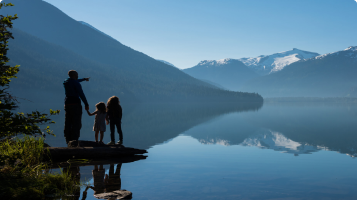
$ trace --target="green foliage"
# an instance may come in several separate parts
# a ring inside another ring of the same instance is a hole
[[[0,155],[1,159],[0,168],[0,196],[5,198],[14,199],[22,199],[43,198],[47,194],[55,194],[62,195],[72,193],[74,189],[78,189],[79,181],[74,178],[70,173],[47,173],[47,165],[41,161],[45,155],[46,151],[44,151],[44,140],[41,136],[37,138],[26,136],[22,139],[8,140],[2,140],[0,148]]]
[[[50,115],[41,113],[37,111],[33,112],[29,114],[19,113],[13,113],[12,110],[18,106],[16,106],[17,102],[16,98],[11,95],[7,91],[10,82],[12,78],[16,78],[16,74],[18,73],[19,69],[19,65],[12,67],[8,65],[9,59],[7,56],[8,46],[8,39],[14,39],[12,33],[8,30],[12,28],[13,20],[17,19],[17,15],[11,16],[6,16],[0,15],[1,19],[0,20],[0,88],[0,138],[21,134],[34,135],[42,135],[43,133],[39,125],[55,123],[48,118],[49,116],[59,114],[59,110],[56,111],[50,110]],[[0,3],[0,8],[9,6],[13,6],[13,4]],[[44,131],[49,134],[53,134],[47,125]]]
[[[18,73],[19,69],[18,70],[19,65],[12,67],[6,64],[9,62],[9,58],[7,57],[8,45],[8,41],[11,37],[13,39],[12,33],[7,29],[12,29],[12,20],[14,20],[18,18],[16,14],[13,16],[10,15],[6,16],[0,15],[0,68],[0,86],[4,87],[8,85],[11,80],[9,79],[17,77],[15,75]],[[9,3],[8,4],[4,3],[0,3],[0,8],[9,6],[13,6],[13,4]]]

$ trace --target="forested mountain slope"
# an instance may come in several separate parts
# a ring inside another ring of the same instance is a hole
[[[136,51],[105,35],[71,18],[55,7],[41,0],[11,0],[15,6],[6,9],[4,14],[18,14],[19,18],[14,23],[14,27],[24,32],[16,31],[15,38],[10,47],[10,56],[12,63],[22,65],[19,75],[22,79],[14,89],[18,88],[22,89],[28,87],[18,85],[34,84],[30,89],[35,89],[40,85],[41,90],[50,90],[56,93],[65,78],[68,70],[75,69],[83,76],[92,76],[91,82],[82,84],[91,87],[92,95],[98,95],[102,92],[119,96],[121,92],[129,96],[133,96],[142,101],[194,101],[198,100],[213,101],[247,101],[256,100],[261,101],[261,96],[253,94],[229,92],[215,88],[208,84],[187,75],[175,67],[171,67],[140,52]]]

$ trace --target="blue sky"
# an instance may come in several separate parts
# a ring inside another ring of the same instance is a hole
[[[357,4],[355,0],[301,0],[297,1],[287,0],[100,0],[46,0],[76,20],[84,21],[106,33],[126,45],[157,59],[165,60],[180,68],[187,68],[192,67],[202,60],[213,60],[227,58],[255,57],[261,55],[267,55],[296,48],[322,54],[342,50],[350,46],[357,46]]]

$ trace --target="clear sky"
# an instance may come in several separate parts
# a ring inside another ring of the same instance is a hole
[[[180,68],[187,68],[192,67],[202,60],[214,60],[226,58],[232,58],[253,57],[261,55],[267,55],[296,48],[322,54],[342,50],[350,46],[357,46],[357,5],[356,0],[226,0],[79,0],[46,0],[76,20],[86,22],[116,39],[125,45],[144,53],[156,59],[161,59],[169,62]]]

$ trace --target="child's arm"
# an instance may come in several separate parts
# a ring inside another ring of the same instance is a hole
[[[97,114],[98,111],[96,111],[92,113],[89,112],[89,110],[86,110],[89,116],[93,116],[93,115]]]

